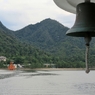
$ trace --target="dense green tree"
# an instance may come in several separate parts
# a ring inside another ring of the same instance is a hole
[[[42,21],[41,22],[34,25],[32,25],[32,24],[25,27],[24,28],[17,31],[13,31],[8,29],[0,22],[0,56],[6,56],[8,61],[5,62],[8,63],[12,60],[17,64],[19,63],[24,65],[29,68],[36,68],[43,67],[45,63],[50,64],[54,64],[59,68],[84,68],[85,66],[85,43],[83,38],[69,37],[65,35],[67,30],[70,28],[68,28],[56,21],[51,19],[46,19]],[[89,66],[91,67],[95,67],[95,59],[94,61],[95,55],[95,39],[93,38],[91,42],[90,56],[90,60]],[[3,66],[1,63],[1,67]],[[5,64],[4,62],[3,64]]]

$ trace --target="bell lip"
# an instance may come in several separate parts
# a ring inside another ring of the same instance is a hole
[[[79,34],[75,33],[68,33],[65,35],[75,37],[86,37],[85,34],[86,33],[77,33]],[[90,34],[90,37],[95,37],[95,34],[91,33],[93,34]]]
[[[89,35],[91,37],[95,37],[95,28],[92,29],[88,28],[90,29],[80,28],[76,28],[74,29],[69,29],[66,33],[67,36],[82,37],[86,37],[86,35]]]
[[[76,9],[77,5],[81,3],[85,3],[85,0],[53,0],[56,5],[62,9],[71,13],[77,14],[76,13]],[[91,3],[95,3],[95,0],[91,1],[93,2],[89,2]]]

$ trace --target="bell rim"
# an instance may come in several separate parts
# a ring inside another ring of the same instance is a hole
[[[74,28],[69,29],[66,33],[67,36],[80,37],[84,37],[88,34],[90,35],[88,36],[95,37],[95,27],[91,27],[93,28],[76,28],[72,29]]]

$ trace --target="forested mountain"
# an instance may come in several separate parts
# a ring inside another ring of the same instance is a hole
[[[73,57],[75,52],[77,55],[78,50],[80,52],[79,50],[83,49],[84,51],[84,40],[80,38],[70,37],[69,37],[65,35],[67,30],[69,29],[58,22],[54,20],[50,19],[46,19],[41,22],[34,25],[30,25],[25,27],[26,28],[20,29],[22,30],[15,31],[15,36],[21,40],[22,41],[30,43],[43,50],[48,51],[51,53],[56,54],[59,56],[61,55],[62,56],[68,56],[66,55],[70,56],[71,54]]]
[[[12,59],[15,55],[15,58],[19,56],[19,57],[23,59],[23,58],[32,64],[33,63],[52,63],[56,64],[57,67],[85,67],[85,45],[84,38],[70,37],[65,35],[67,30],[69,29],[69,28],[65,26],[54,20],[50,19],[46,19],[38,23],[33,25],[33,24],[27,26],[17,31],[8,30],[6,27],[4,27],[2,23],[1,23],[0,27],[4,30],[1,31],[1,40],[4,41],[0,43],[2,43],[4,48],[3,49],[1,45],[2,50],[1,50],[1,55],[5,54],[8,58],[8,56],[12,56]],[[95,47],[94,42],[95,44],[95,39],[93,39],[91,43],[90,54],[90,66],[94,66]],[[2,34],[5,35],[5,39],[2,35]],[[5,52],[3,51],[3,54],[2,51],[3,50],[6,50]],[[5,31],[7,32],[4,32]],[[6,38],[7,37],[9,38]],[[6,48],[7,46],[7,49]],[[34,48],[35,47],[37,48]],[[46,53],[47,52],[49,53]],[[53,55],[50,55],[51,54]]]
[[[33,24],[27,26],[22,29],[15,32],[16,37],[23,41],[29,42],[30,43],[36,46],[42,48],[40,49],[44,49],[47,50],[53,46],[54,48],[54,45],[58,44],[58,43],[63,41],[66,37],[65,36],[65,32],[69,29],[66,27],[54,20],[48,19],[46,19],[41,22],[34,25],[31,25]]]
[[[20,30],[16,31],[15,32],[15,36],[21,40],[22,41],[30,43],[38,47],[39,48],[49,51],[53,52],[54,54],[54,50],[56,53],[56,49],[59,48],[60,45],[62,48],[62,44],[64,45],[63,48],[65,47],[66,49],[67,45],[71,45],[70,47],[71,49],[71,46],[75,46],[76,48],[76,46],[80,48],[83,48],[84,45],[80,45],[84,43],[82,39],[81,41],[80,38],[75,38],[74,36],[74,38],[66,36],[66,32],[69,28],[64,26],[58,22],[54,20],[50,19],[46,19],[42,21],[41,22],[34,25],[31,25],[33,24],[27,26]]]
[[[85,60],[84,58],[85,54],[85,45],[84,38],[71,37],[67,36],[66,35],[66,31],[70,28],[66,27],[58,22],[49,18],[50,19],[46,19],[42,21],[41,22],[34,25],[31,25],[33,24],[27,26],[20,30],[16,31],[15,32],[15,36],[22,41],[30,43],[35,46],[41,49],[49,52],[59,57],[64,61],[68,63],[80,63],[78,64],[82,63],[83,64]],[[95,61],[93,60],[94,58],[93,56],[95,55],[94,48],[95,47],[93,43],[95,42],[95,40],[93,40],[91,44],[91,63],[93,64]]]
[[[55,58],[49,54],[45,52],[34,47],[33,46],[23,42],[23,43],[21,42],[13,36],[13,33],[15,32],[8,30],[7,32],[7,28],[1,24],[0,25],[0,56],[3,56],[7,57],[7,63],[12,60],[17,64],[27,64],[25,65],[31,64],[32,67],[42,67],[44,62],[45,64],[46,62],[48,63],[51,61],[49,60],[54,60]],[[1,66],[2,66],[1,62],[0,65]],[[12,34],[10,33],[13,32]]]

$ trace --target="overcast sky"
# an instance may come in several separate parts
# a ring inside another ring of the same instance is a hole
[[[30,24],[35,24],[47,18],[50,18],[56,20],[62,24],[68,27],[72,27],[74,23],[75,19],[75,14],[70,13],[65,11],[61,9],[55,4],[53,0],[0,0],[0,21],[8,28],[12,30],[18,30]]]

